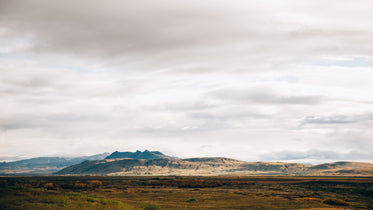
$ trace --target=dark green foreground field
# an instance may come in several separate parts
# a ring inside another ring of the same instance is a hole
[[[323,209],[373,209],[373,177],[284,177],[262,176],[255,177],[249,176],[236,177],[231,176],[211,177],[131,177],[89,176],[33,176],[31,177],[0,177],[0,209],[188,209],[192,208],[203,209]]]

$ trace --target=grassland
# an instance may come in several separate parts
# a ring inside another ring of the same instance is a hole
[[[183,177],[165,176],[161,177],[145,176],[118,177],[106,176],[32,176],[28,177],[0,177],[0,209],[194,209],[316,209],[320,208],[343,209],[373,209],[373,177],[316,177],[260,176]]]

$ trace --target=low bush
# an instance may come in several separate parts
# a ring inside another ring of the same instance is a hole
[[[74,185],[72,184],[61,184],[60,188],[61,187],[63,189],[71,189],[69,190],[74,189]]]
[[[45,185],[44,183],[44,188],[48,189],[49,190],[54,189],[54,184],[52,183],[46,183]]]
[[[87,189],[87,185],[83,183],[75,182],[77,183],[75,183],[73,188],[76,189]]]
[[[31,188],[33,186],[30,184],[24,184],[24,187],[27,188]]]
[[[97,180],[94,180],[90,181],[90,186],[94,188],[97,188],[103,185],[101,181]]]
[[[298,200],[311,201],[317,201],[318,202],[322,201],[322,199],[311,197],[301,197],[303,198],[298,198]]]
[[[345,201],[340,199],[334,198],[327,198],[323,200],[323,203],[333,205],[347,206],[350,204]]]
[[[161,210],[162,208],[154,204],[146,203],[142,204],[141,207],[145,210]]]

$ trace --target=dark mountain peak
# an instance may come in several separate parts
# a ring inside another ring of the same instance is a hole
[[[173,157],[168,156],[158,151],[152,151],[146,150],[143,152],[142,152],[138,150],[135,152],[119,152],[117,151],[111,154],[104,159],[116,159],[123,158],[142,159],[149,159],[147,160],[156,159],[173,159]]]

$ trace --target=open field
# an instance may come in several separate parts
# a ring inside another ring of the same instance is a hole
[[[269,176],[230,176],[208,177],[187,177],[165,176],[161,177],[147,176],[124,176],[120,177],[106,176],[32,176],[28,177],[0,177],[0,209],[189,209],[193,208],[198,209],[318,209],[322,208],[337,209],[373,209],[373,177],[315,177]]]

